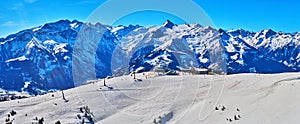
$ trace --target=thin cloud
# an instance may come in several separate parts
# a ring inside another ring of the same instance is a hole
[[[5,27],[18,26],[23,26],[25,25],[21,23],[17,23],[12,21],[8,21],[0,25],[1,27]]]
[[[16,5],[15,3],[11,9],[14,10],[18,10],[23,9],[24,5],[23,3],[17,3]]]
[[[88,0],[82,0],[84,1],[75,2],[74,5],[78,5],[89,4],[93,4],[97,2],[98,1]]]
[[[87,4],[91,2],[89,1],[81,1],[74,4],[80,5],[83,4]]]
[[[11,26],[15,26],[17,24],[12,21],[8,21],[0,25],[3,27]]]
[[[25,3],[31,3],[29,4],[34,3],[39,0],[24,0]]]

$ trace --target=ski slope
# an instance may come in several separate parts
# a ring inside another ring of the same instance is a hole
[[[83,117],[86,123],[89,122],[79,108],[86,106],[90,109],[89,113],[96,124],[117,124],[122,123],[135,124],[166,123],[172,124],[176,123],[180,124],[184,123],[189,124],[222,124],[229,123],[252,124],[262,123],[265,124],[298,124],[300,121],[300,106],[299,108],[300,98],[299,90],[300,86],[300,77],[299,73],[265,74],[241,74],[222,76],[224,75],[193,75],[183,74],[175,76],[159,76],[155,73],[149,72],[145,74],[137,74],[137,78],[142,79],[140,82],[134,81],[131,75],[106,79],[106,84],[114,88],[109,89],[103,86],[103,79],[90,81],[86,84],[69,90],[63,91],[67,102],[63,99],[61,90],[59,91],[25,99],[10,101],[0,103],[0,123],[5,123],[9,113],[13,110],[18,114],[10,117],[14,124],[30,124],[37,121],[33,118],[44,118],[45,124],[53,124],[59,120],[63,124],[80,124]],[[82,118],[78,119],[79,114]]]

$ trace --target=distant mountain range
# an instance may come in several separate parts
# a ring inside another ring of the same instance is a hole
[[[25,30],[19,32],[0,39],[0,88],[8,90],[12,90],[29,92],[35,94],[52,89],[64,89],[73,87],[87,80],[95,78],[91,76],[94,72],[97,78],[113,75],[122,75],[130,73],[132,71],[148,71],[158,66],[163,66],[171,69],[178,70],[182,68],[197,67],[202,67],[217,71],[233,74],[238,73],[267,73],[300,72],[300,32],[294,33],[275,32],[271,30],[264,30],[257,32],[252,32],[241,29],[235,30],[217,30],[210,27],[204,27],[198,24],[187,24],[177,25],[168,20],[161,26],[144,27],[138,25],[120,26],[114,27],[98,23],[94,24],[80,22],[78,21],[60,20],[60,21]]]

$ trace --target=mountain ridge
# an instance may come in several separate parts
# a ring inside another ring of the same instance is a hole
[[[140,72],[153,70],[157,66],[167,67],[176,70],[183,68],[196,67],[203,67],[208,68],[214,71],[220,71],[231,74],[240,73],[267,73],[300,72],[300,32],[290,33],[276,32],[269,29],[256,32],[247,31],[243,29],[232,30],[214,29],[208,26],[205,27],[198,24],[185,24],[177,25],[168,20],[161,26],[144,27],[139,25],[119,26],[113,27],[108,25],[85,23],[75,20],[71,21],[67,20],[61,20],[59,21],[50,23],[29,29],[27,29],[0,39],[0,84],[2,89],[15,90],[20,91],[22,88],[30,93],[37,94],[44,90],[70,88],[79,85],[87,80],[113,75],[117,76],[127,74],[134,70]],[[24,82],[30,82],[30,85],[24,88]]]

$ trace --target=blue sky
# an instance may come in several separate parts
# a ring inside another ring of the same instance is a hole
[[[258,31],[264,29],[272,29],[276,31],[293,32],[300,31],[300,1],[294,0],[249,0],[245,1],[239,0],[194,0],[206,13],[210,18],[217,28],[230,29],[234,29],[241,28],[252,31]],[[107,0],[0,0],[0,37],[4,37],[10,34],[15,33],[21,30],[41,25],[49,22],[53,22],[62,19],[67,19],[72,20],[76,19],[80,21],[86,21],[93,11]],[[150,25],[160,25],[167,19],[180,24],[185,23],[182,19],[167,13],[165,13],[154,11],[142,11],[144,12],[133,13],[116,21],[114,25],[124,24],[125,25],[131,24]],[[197,16],[197,12],[190,12],[186,11],[186,14],[190,14],[192,16]],[[124,4],[121,3],[116,5],[116,7],[122,8]],[[103,23],[107,22],[107,20],[102,20],[98,20]],[[170,4],[170,7],[174,6],[175,2]],[[185,12],[186,9],[182,8],[178,8]],[[114,13],[114,11],[112,10],[106,13]]]

